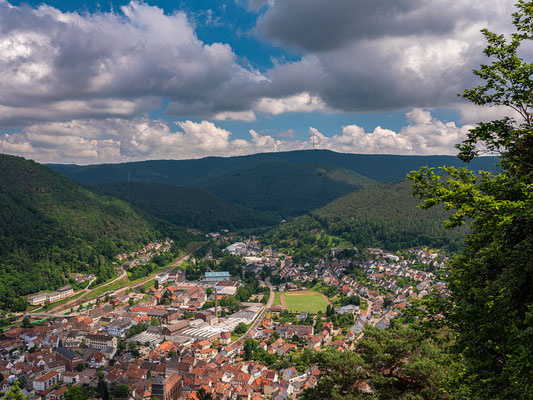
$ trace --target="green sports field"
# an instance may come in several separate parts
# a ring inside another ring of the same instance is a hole
[[[320,294],[311,292],[301,292],[295,293],[282,294],[282,300],[289,311],[297,312],[301,312],[303,311],[311,313],[316,313],[319,311],[325,312],[328,303],[324,296]]]

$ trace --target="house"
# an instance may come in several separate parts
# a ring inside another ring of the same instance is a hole
[[[219,343],[223,345],[227,345],[231,343],[231,332],[227,331],[229,332],[225,332],[221,333],[219,341]]]
[[[108,334],[112,336],[120,337],[124,337],[128,329],[133,325],[131,321],[126,319],[118,319],[120,320],[115,320],[105,326],[105,329]]]
[[[100,368],[106,366],[107,362],[106,358],[105,357],[102,353],[98,352],[96,352],[91,355],[88,359],[88,364],[90,368]]]
[[[83,339],[83,335],[77,330],[71,330],[68,334],[64,341],[64,347],[80,347]]]
[[[57,383],[61,381],[61,372],[53,370],[47,373],[38,378],[33,381],[33,387],[36,392],[40,392],[46,390]]]
[[[64,398],[64,395],[65,393],[68,389],[68,387],[64,386],[60,388],[51,392],[46,395],[46,400],[59,400]]]
[[[81,357],[68,348],[64,347],[59,347],[56,351],[56,361],[62,361],[67,369],[71,371],[75,370],[78,364],[83,361]]]
[[[151,389],[151,397],[161,400],[176,400],[181,397],[183,384],[181,378],[177,373],[172,373],[169,377],[165,379],[162,375],[156,375],[152,382]]]
[[[80,374],[77,372],[64,372],[62,376],[63,376],[63,382],[68,385],[72,385],[78,383],[80,380]]]
[[[304,311],[300,313],[297,318],[299,321],[303,321],[307,319],[308,313]]]
[[[178,335],[190,327],[190,322],[186,320],[182,320],[174,324],[162,328],[162,334],[165,336],[174,336]]]
[[[110,347],[117,348],[118,341],[116,337],[111,336],[104,334],[90,334],[86,336],[86,345],[91,348],[98,349],[102,349],[106,347]]]

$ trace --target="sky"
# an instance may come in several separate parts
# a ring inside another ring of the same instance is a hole
[[[481,52],[486,45],[480,29],[509,34],[512,30],[513,0],[491,0],[490,4],[477,0],[260,0],[70,1],[66,0],[32,1],[0,0],[0,152],[23,156],[44,163],[98,164],[154,159],[183,159],[317,148],[349,153],[395,154],[457,154],[455,146],[477,122],[509,114],[505,109],[475,107],[456,96],[479,83],[471,71],[489,60]]]

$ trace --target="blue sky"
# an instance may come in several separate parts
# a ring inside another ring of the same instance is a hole
[[[456,94],[476,83],[471,72],[482,60],[483,39],[478,30],[483,27],[508,33],[512,1],[498,0],[489,11],[472,0],[458,0],[453,8],[442,0],[386,0],[374,3],[361,0],[250,0],[143,1],[0,1],[0,17],[7,28],[0,32],[0,48],[7,57],[0,65],[3,77],[0,82],[0,151],[19,155],[45,162],[75,162],[79,164],[163,158],[193,158],[211,155],[232,155],[311,148],[311,135],[317,146],[340,152],[410,154],[455,154],[454,144],[461,140],[474,123],[506,110],[482,110],[464,103]]]

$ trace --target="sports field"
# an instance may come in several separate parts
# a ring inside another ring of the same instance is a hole
[[[329,304],[328,301],[324,295],[317,293],[307,291],[309,292],[298,292],[283,294],[281,294],[281,300],[286,309],[290,311],[297,312],[301,312],[303,311],[311,313],[316,313],[319,311],[325,312],[327,305]]]

